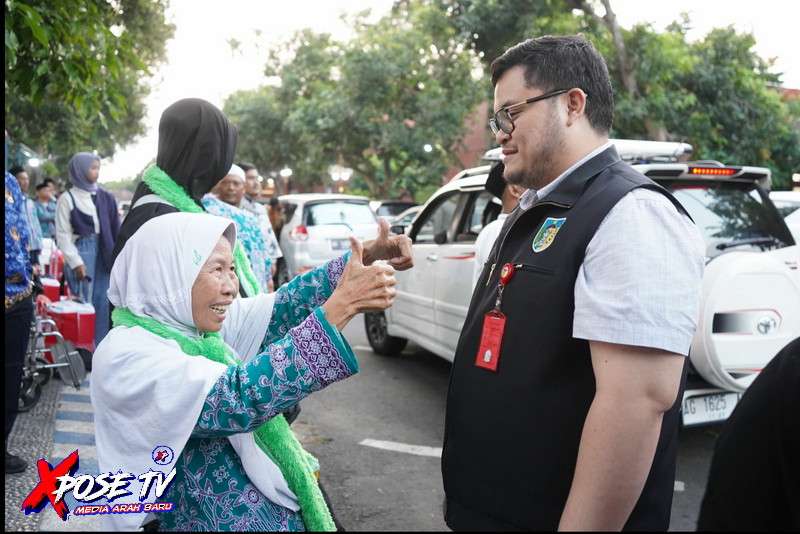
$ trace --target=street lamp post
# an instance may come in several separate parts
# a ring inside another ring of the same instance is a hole
[[[346,184],[353,174],[353,169],[336,164],[329,167],[329,174],[337,189],[337,192],[342,193]]]

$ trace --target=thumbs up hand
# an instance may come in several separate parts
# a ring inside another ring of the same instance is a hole
[[[392,306],[396,293],[395,268],[384,262],[380,262],[366,265],[364,260],[365,250],[361,242],[351,236],[351,255],[338,284],[332,295],[322,306],[328,321],[341,331],[356,314],[366,311],[384,310]]]
[[[379,234],[376,240],[367,241],[364,245],[364,251],[363,260],[365,265],[369,265],[376,260],[387,260],[396,270],[403,271],[413,267],[413,259],[411,251],[411,239],[404,235],[391,234],[389,223],[384,219],[379,219]]]

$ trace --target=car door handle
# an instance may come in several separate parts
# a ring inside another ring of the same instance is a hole
[[[429,261],[433,261],[432,262],[438,261],[438,255],[436,254],[430,254],[425,258]]]

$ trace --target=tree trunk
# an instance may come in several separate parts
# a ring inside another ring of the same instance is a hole
[[[601,0],[605,10],[605,14],[602,18],[597,15],[587,0],[574,0],[571,4],[604,24],[612,35],[616,55],[615,59],[618,65],[624,89],[634,100],[642,97],[630,57],[627,51],[621,29],[611,5],[611,0]],[[653,140],[664,141],[668,140],[668,133],[664,126],[646,116],[644,123],[648,137]]]

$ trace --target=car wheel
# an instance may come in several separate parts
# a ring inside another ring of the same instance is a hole
[[[371,347],[376,354],[390,356],[396,356],[400,354],[407,344],[408,340],[403,338],[388,335],[386,317],[384,312],[369,312],[364,314],[366,334]]]

